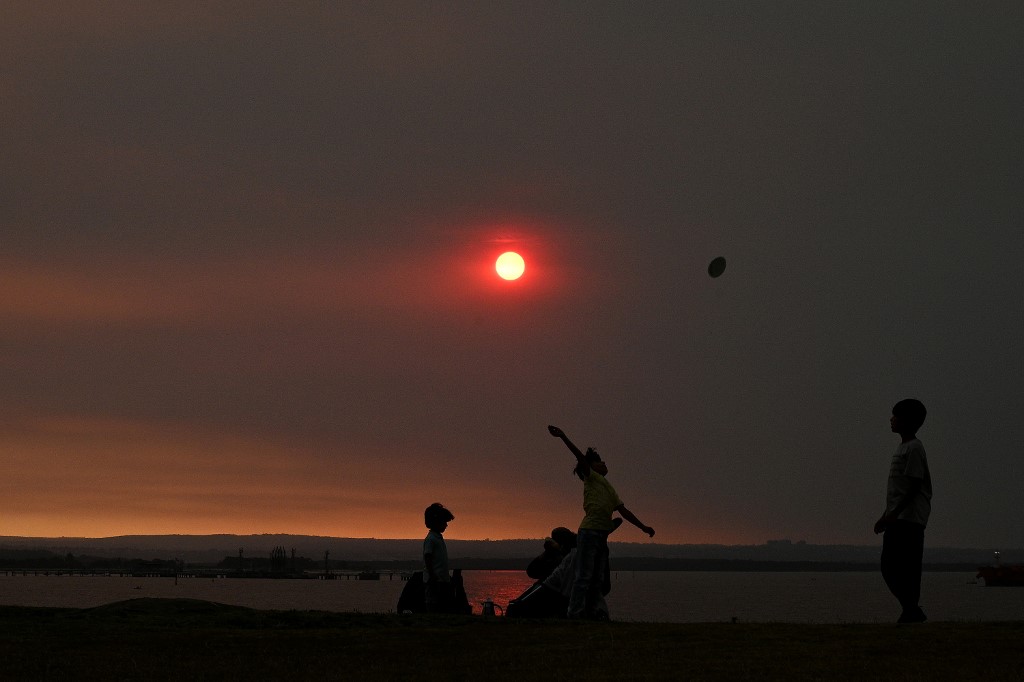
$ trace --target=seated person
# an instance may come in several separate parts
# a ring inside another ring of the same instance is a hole
[[[545,539],[543,553],[531,561],[527,568],[528,576],[537,580],[542,581],[550,575],[562,562],[565,557],[576,545],[576,536],[574,532],[565,527],[558,527],[552,530],[551,536]]]
[[[539,580],[521,595],[509,603],[506,609],[506,617],[566,617],[567,608],[575,576],[575,533],[565,528],[557,528],[552,531],[552,537],[545,540],[545,553],[533,560],[527,570],[529,576]],[[605,574],[601,598],[597,608],[598,618],[608,619],[609,615],[608,609],[603,597],[610,592],[610,571]],[[571,547],[563,553],[559,563],[543,578],[538,578],[546,565],[558,554],[558,548]],[[615,529],[622,523],[622,518],[615,518]],[[556,541],[556,537],[561,538],[561,542]]]

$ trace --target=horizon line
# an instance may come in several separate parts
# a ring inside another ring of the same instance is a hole
[[[0,542],[7,540],[48,540],[52,541],[67,540],[114,540],[122,538],[168,538],[265,537],[280,536],[319,539],[390,542],[419,542],[423,540],[417,537],[395,538],[361,537],[277,532],[270,533],[138,533],[107,536],[42,536],[0,535]],[[801,540],[795,541],[787,539],[768,539],[759,544],[750,543],[688,542],[675,543],[608,540],[612,544],[638,544],[655,546],[706,547],[766,547],[770,546],[783,547],[852,547],[861,548],[874,547],[876,544],[834,543],[820,543]],[[529,537],[496,539],[446,538],[446,542],[487,542],[492,543],[515,542],[534,542],[543,541],[545,537],[527,538]],[[1005,546],[1002,550],[975,546],[938,545],[928,548],[932,550],[948,549],[999,552],[1020,550],[1024,548]]]

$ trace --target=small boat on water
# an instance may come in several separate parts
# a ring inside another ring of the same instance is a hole
[[[990,566],[983,566],[978,569],[977,577],[984,579],[986,586],[1020,586],[1024,587],[1024,565],[1002,565],[999,551],[995,553],[995,564]]]
[[[981,566],[976,577],[984,579],[986,586],[1024,586],[1024,565],[1007,565],[1003,566]]]

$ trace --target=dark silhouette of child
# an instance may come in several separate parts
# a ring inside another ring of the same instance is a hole
[[[454,599],[454,589],[449,571],[447,547],[443,538],[443,534],[450,521],[454,520],[455,516],[440,503],[433,503],[424,511],[424,522],[429,531],[423,543],[423,557],[425,569],[423,574],[425,603],[425,607],[428,612],[451,612]]]
[[[924,533],[931,510],[932,485],[925,449],[915,435],[922,425],[927,413],[924,405],[916,399],[905,399],[893,406],[890,421],[891,430],[901,436],[901,442],[891,460],[888,481],[885,511],[874,527],[875,534],[884,533],[881,561],[881,571],[888,588],[901,604],[902,612],[897,623],[920,623],[927,619],[919,604],[921,587]]]
[[[607,480],[608,467],[595,449],[589,447],[585,455],[557,426],[548,426],[551,436],[560,438],[574,455],[577,462],[574,472],[584,483],[584,518],[581,522],[577,536],[576,570],[567,615],[571,618],[598,618],[597,607],[602,597],[601,590],[608,563],[608,534],[616,528],[611,515],[615,512],[651,537],[655,534],[654,529],[642,523],[622,502],[615,490]]]

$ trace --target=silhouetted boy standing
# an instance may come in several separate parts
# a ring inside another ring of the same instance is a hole
[[[575,579],[573,583],[567,614],[569,618],[601,618],[598,606],[602,599],[603,576],[607,573],[608,561],[608,534],[618,528],[611,515],[617,511],[622,517],[651,537],[655,535],[655,529],[642,523],[620,500],[615,490],[605,477],[609,469],[595,449],[589,447],[585,454],[557,426],[548,426],[549,434],[561,439],[578,461],[573,473],[584,482],[584,518],[581,522],[577,536]]]
[[[915,435],[927,416],[925,407],[919,400],[907,399],[899,402],[893,407],[890,422],[891,430],[901,436],[901,442],[891,460],[885,511],[874,527],[875,533],[884,533],[881,561],[881,571],[887,586],[903,607],[898,623],[920,623],[927,619],[919,604],[921,585],[924,533],[930,513],[932,493],[931,479],[924,447]]]
[[[424,569],[423,577],[425,585],[425,607],[428,612],[447,612],[452,609],[454,600],[454,591],[449,570],[447,549],[443,534],[454,515],[440,503],[432,503],[424,512],[425,526],[430,529],[424,541],[423,548]]]

